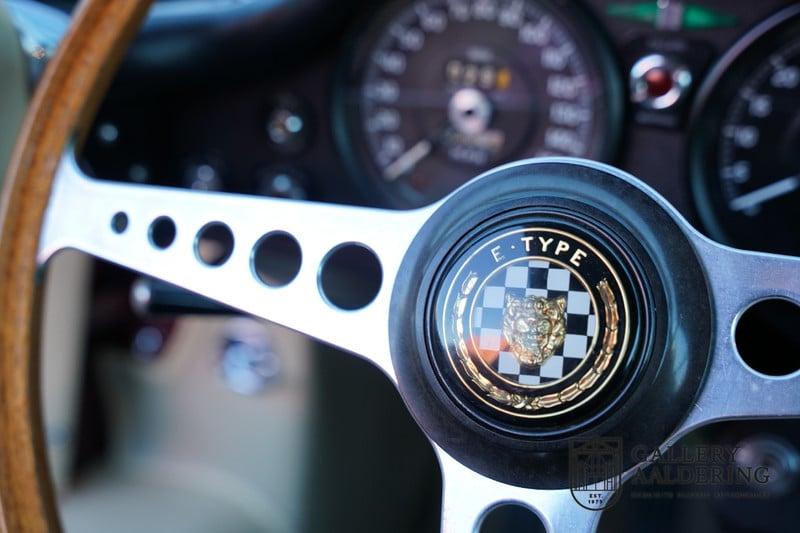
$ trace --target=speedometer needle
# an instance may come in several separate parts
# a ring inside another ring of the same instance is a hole
[[[414,168],[418,162],[429,155],[433,147],[432,142],[426,138],[418,142],[408,150],[402,154],[383,170],[383,176],[386,181],[392,182],[405,174]]]
[[[743,211],[784,195],[792,192],[800,188],[800,176],[791,176],[773,183],[764,187],[760,188],[731,200],[729,204],[730,209],[734,211]]]

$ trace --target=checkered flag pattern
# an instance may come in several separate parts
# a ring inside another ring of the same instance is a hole
[[[477,296],[472,317],[472,327],[478,349],[493,370],[508,380],[524,385],[537,385],[555,381],[567,375],[578,366],[585,357],[594,337],[597,319],[589,294],[581,283],[571,272],[548,261],[534,260],[518,263],[498,272],[486,283],[481,294]],[[566,315],[566,332],[565,341],[543,365],[523,365],[509,349],[503,334],[503,314],[507,293],[519,298],[526,296],[544,297],[551,299],[563,296],[567,300]]]

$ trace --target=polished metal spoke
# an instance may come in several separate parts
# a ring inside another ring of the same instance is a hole
[[[694,239],[699,256],[704,263],[713,299],[714,325],[711,361],[700,393],[695,404],[670,443],[696,428],[716,421],[743,418],[800,417],[800,371],[781,377],[768,376],[753,370],[743,361],[736,348],[734,338],[736,325],[743,312],[753,304],[764,299],[781,298],[800,304],[800,258],[742,251],[723,246],[696,234]],[[764,357],[774,356],[769,339],[764,338]]]
[[[440,204],[413,211],[393,211],[139,185],[96,180],[83,175],[72,157],[67,155],[59,168],[41,236],[39,260],[43,265],[58,249],[73,248],[162,280],[253,315],[278,323],[370,359],[394,379],[389,347],[389,316],[391,295],[404,256],[415,236]],[[784,298],[800,304],[800,258],[745,252],[720,245],[698,234],[673,208],[647,186],[618,171],[612,172],[643,190],[673,216],[694,245],[705,270],[711,293],[713,315],[712,354],[700,392],[691,411],[663,447],[669,446],[691,430],[716,421],[739,418],[800,417],[800,371],[784,377],[770,377],[750,369],[737,352],[733,337],[738,319],[750,305],[767,298]],[[490,479],[462,465],[435,444],[443,475],[442,530],[448,533],[477,531],[485,514],[500,504],[515,503],[535,511],[549,531],[595,531],[602,512],[581,507],[568,489],[546,490],[521,488]],[[346,311],[331,305],[321,293],[318,280],[321,266],[332,249],[353,242],[372,250],[382,266],[382,284],[374,300],[357,311]],[[258,280],[251,263],[254,248],[264,235],[278,231],[290,234],[302,250],[302,263],[296,277],[284,287],[271,287]],[[195,255],[198,231],[213,221],[227,225],[236,241],[229,259],[218,267],[205,264]],[[171,218],[177,230],[173,244],[163,249],[154,246],[148,235],[152,221],[164,216]],[[115,232],[111,221],[117,212],[127,214],[127,229]]]
[[[388,318],[391,293],[400,263],[410,243],[433,209],[394,211],[211,192],[194,191],[97,180],[84,176],[72,156],[66,155],[57,173],[40,240],[39,262],[43,263],[60,249],[73,248],[170,283],[252,315],[281,324],[372,360],[393,377],[388,344]],[[373,251],[382,266],[382,283],[376,298],[365,307],[354,311],[342,310],[330,304],[320,293],[318,275],[324,259],[332,249],[346,243],[358,243]],[[302,253],[302,263],[297,276],[284,287],[272,287],[264,284],[254,275],[251,260],[255,244],[265,235],[275,231],[287,232],[298,242]],[[210,222],[221,222],[230,228],[235,242],[231,257],[221,266],[207,266],[196,257],[195,248],[198,231]],[[174,242],[164,250],[150,243],[149,228],[155,218],[169,216],[177,229]],[[123,233],[112,230],[112,216],[124,212],[129,222]]]
[[[548,532],[562,532],[566,531],[578,533],[595,531],[603,511],[587,509],[578,504],[572,496],[569,489],[551,490],[529,489],[506,484],[485,477],[462,465],[437,446],[435,446],[443,477],[442,514],[442,533],[459,533],[479,531],[480,524],[487,513],[498,506],[505,504],[514,504],[526,507],[538,515]]]

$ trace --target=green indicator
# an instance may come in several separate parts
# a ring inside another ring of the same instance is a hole
[[[607,12],[610,16],[647,23],[654,23],[656,19],[658,11],[657,2],[647,2],[632,4],[612,4],[607,7]]]
[[[702,29],[734,26],[737,22],[736,18],[732,15],[696,5],[686,5],[684,9],[683,18],[683,26],[688,29]]]
[[[732,15],[695,4],[686,4],[683,6],[682,23],[682,29],[707,29],[734,26],[738,20]],[[607,13],[611,16],[624,19],[651,24],[655,24],[658,17],[659,9],[657,0],[628,4],[612,4],[608,6]]]

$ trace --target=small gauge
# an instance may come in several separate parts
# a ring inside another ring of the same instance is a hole
[[[694,115],[694,128],[690,154],[690,171],[699,213],[707,229],[715,238],[740,247],[769,252],[800,255],[800,83],[800,6],[795,5],[771,17],[748,34],[725,55],[702,88]]]
[[[606,44],[577,6],[545,0],[424,0],[398,2],[388,8],[361,40],[342,82],[338,137],[356,176],[365,176],[371,191],[377,191],[389,205],[414,208],[437,200],[482,171],[503,162],[532,156],[561,155],[607,159],[615,146],[623,106],[619,78]]]

